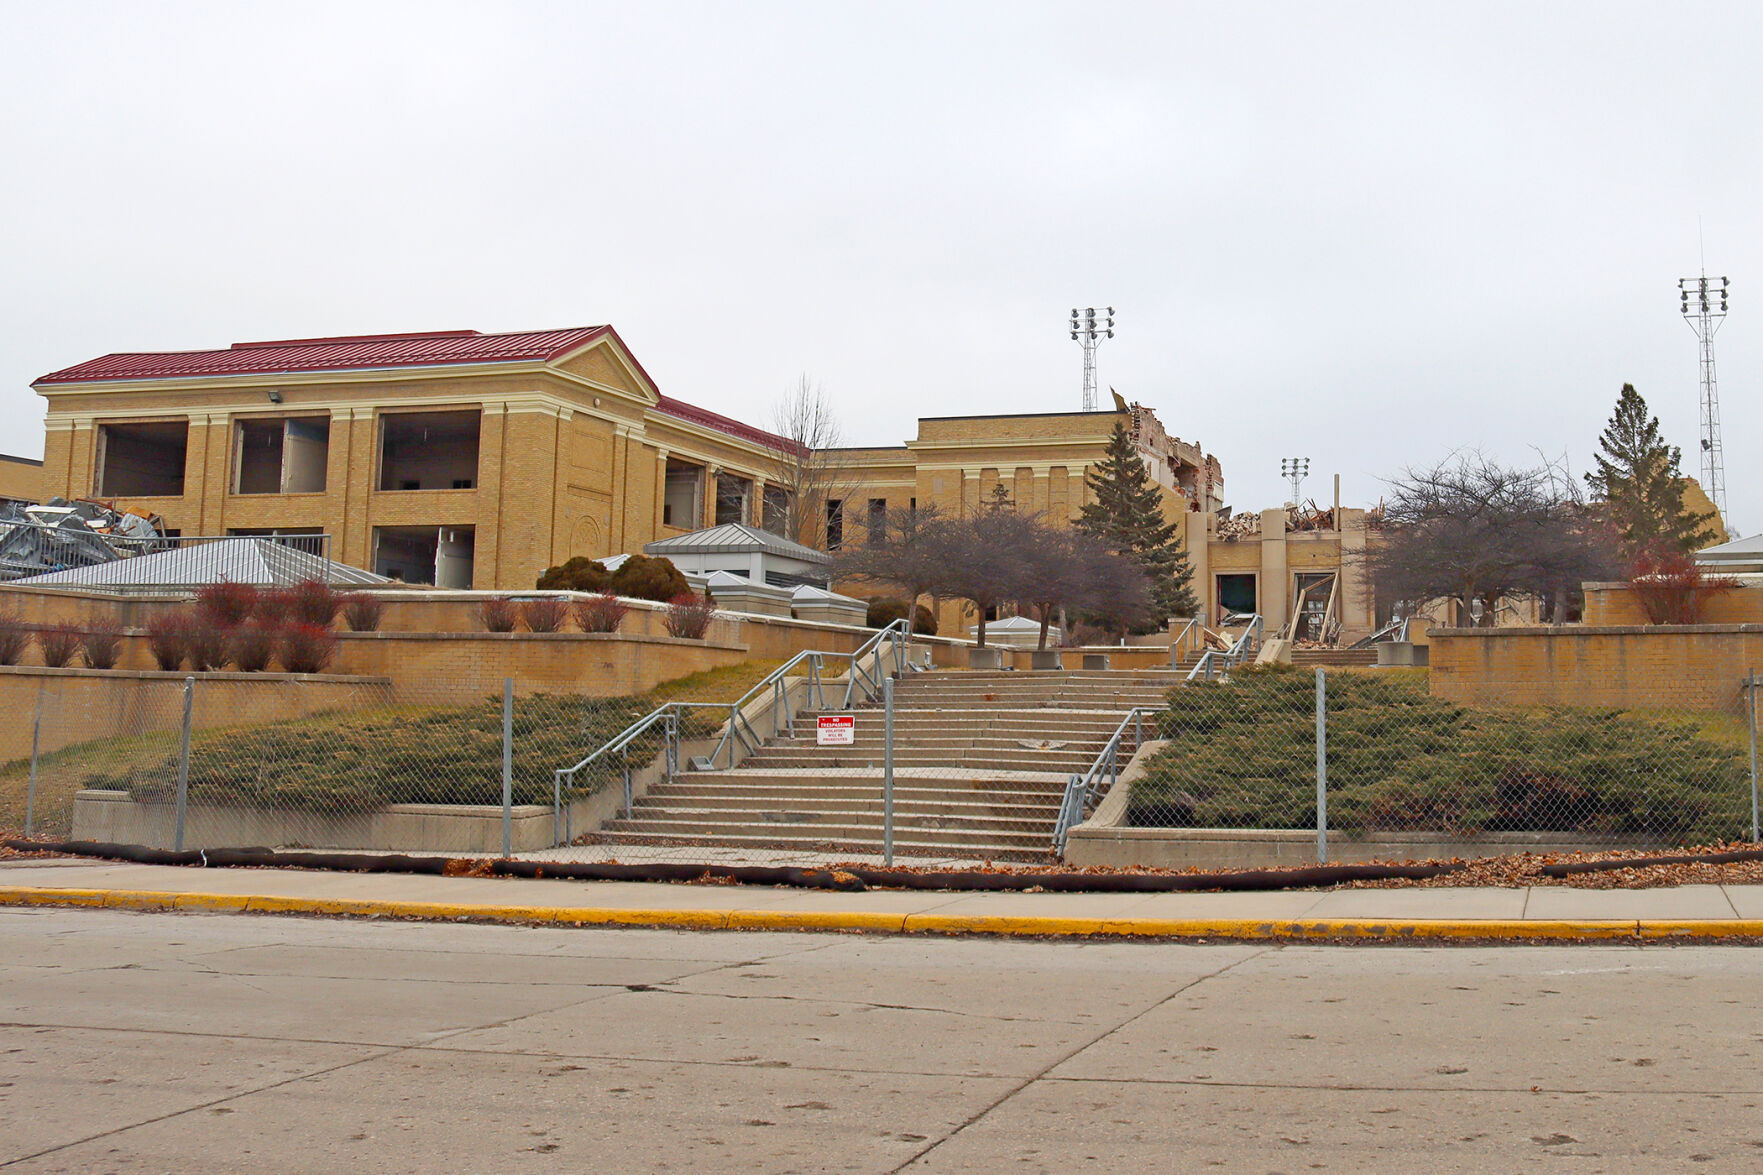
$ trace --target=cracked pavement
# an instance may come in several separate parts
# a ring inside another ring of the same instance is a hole
[[[539,928],[44,909],[0,909],[0,1172],[580,1170],[839,1172],[1070,1171],[1569,1171],[1752,1170],[1763,1155],[1763,1022],[1756,997],[1763,953],[1747,947],[1378,947],[998,940]]]

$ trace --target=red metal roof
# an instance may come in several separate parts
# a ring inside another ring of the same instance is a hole
[[[396,367],[548,360],[558,358],[611,330],[607,325],[560,330],[487,334],[471,331],[355,336],[239,343],[223,350],[111,354],[45,375],[35,383],[46,384],[367,369]]]
[[[555,360],[606,334],[618,337],[609,324],[560,330],[484,334],[470,330],[240,342],[222,350],[111,354],[47,374],[32,385],[433,366],[440,365]],[[655,407],[662,413],[762,446],[788,451],[793,442],[764,430],[663,395]]]
[[[766,447],[787,452],[798,446],[781,436],[670,397],[661,396],[655,407],[659,412]]]

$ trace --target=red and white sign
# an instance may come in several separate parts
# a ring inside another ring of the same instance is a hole
[[[853,745],[855,740],[855,715],[822,715],[817,718],[817,745],[823,746],[836,745]]]

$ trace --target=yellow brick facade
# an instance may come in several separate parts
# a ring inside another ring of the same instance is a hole
[[[765,483],[777,481],[778,455],[761,443],[672,415],[614,335],[554,361],[377,370],[42,384],[37,388],[48,402],[41,492],[72,498],[106,497],[163,517],[168,528],[189,536],[278,530],[327,534],[333,559],[372,569],[387,527],[471,535],[471,576],[462,586],[499,589],[530,588],[543,568],[575,555],[606,556],[715,523],[717,473],[750,485],[743,521],[758,525]],[[403,489],[384,485],[383,429],[402,414],[477,413],[475,465],[467,487]],[[321,422],[329,430],[322,489],[303,492],[241,492],[244,427],[291,420]],[[104,428],[157,423],[185,426],[181,494],[106,494],[102,478]],[[701,478],[693,516],[662,523],[668,460]]]
[[[0,501],[37,502],[42,501],[43,468],[42,463],[27,459],[0,454]]]

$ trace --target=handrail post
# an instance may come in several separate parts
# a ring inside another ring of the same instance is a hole
[[[562,789],[563,769],[556,769],[553,774],[553,847],[560,847],[562,843]]]
[[[885,866],[893,867],[894,817],[894,680],[888,677],[883,684],[884,720],[883,818],[883,853]]]
[[[1315,670],[1315,755],[1316,777],[1316,834],[1317,858],[1319,863],[1326,863],[1328,859],[1327,826],[1326,698],[1325,673],[1323,666],[1317,666]]]
[[[632,781],[627,749],[621,747],[620,751],[623,792],[623,805],[624,817],[627,821],[632,818],[633,794]]]
[[[184,682],[180,748],[175,809],[174,850],[182,851],[186,822],[193,702],[194,676],[187,676]]]
[[[1756,843],[1759,839],[1759,810],[1756,693],[1759,682],[1754,669],[1747,673],[1746,685],[1749,738],[1751,789],[1751,842]]]
[[[512,678],[505,677],[503,694],[502,753],[502,857],[507,859],[512,857],[512,806],[513,689]]]

